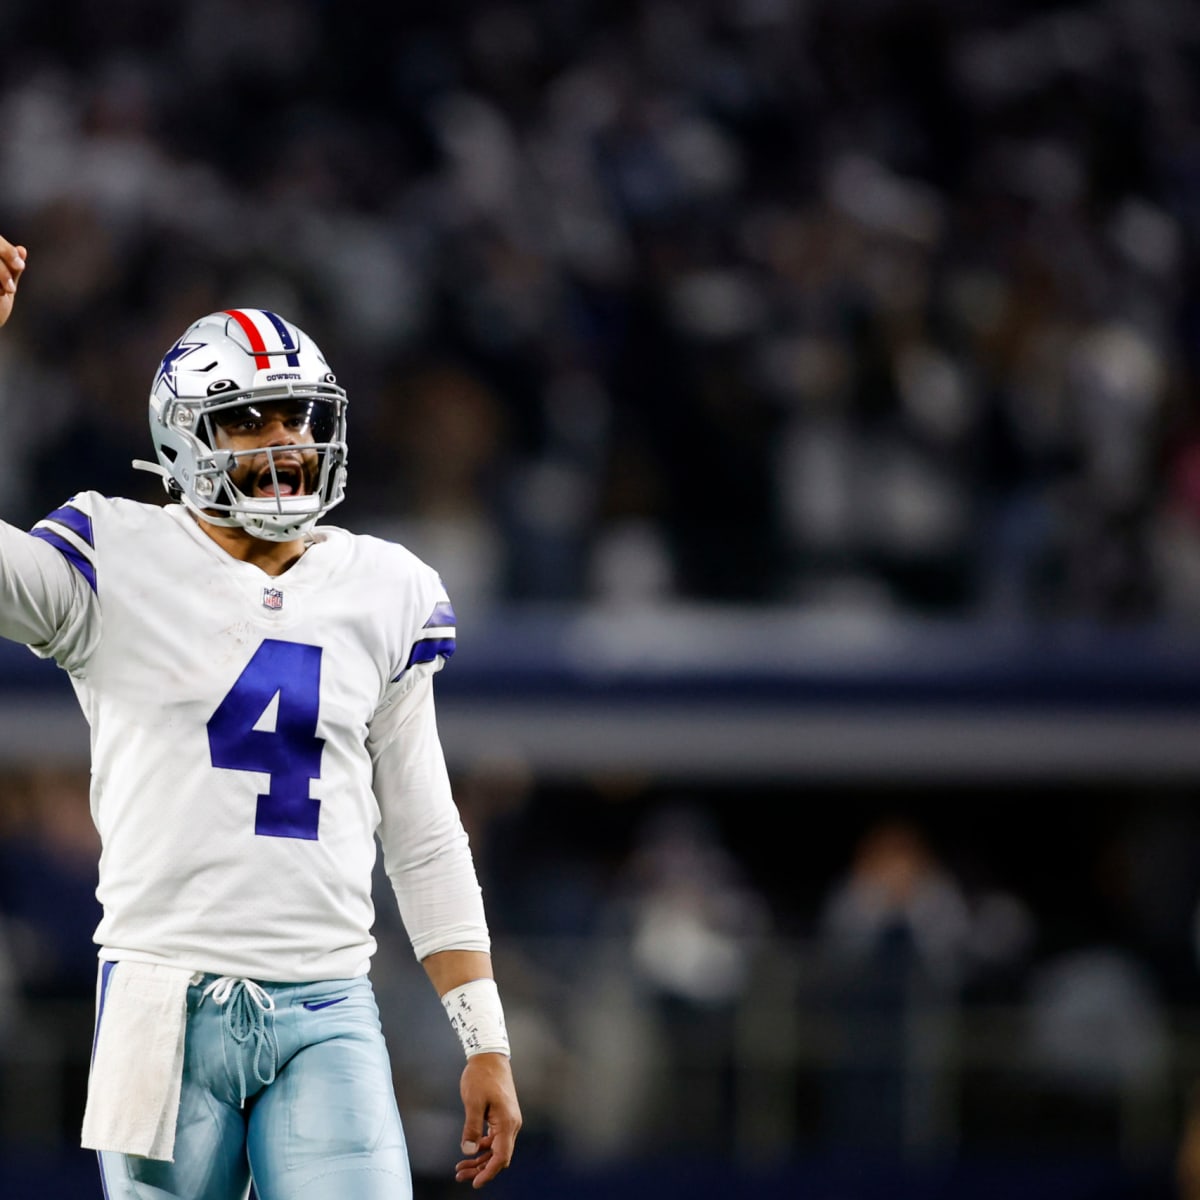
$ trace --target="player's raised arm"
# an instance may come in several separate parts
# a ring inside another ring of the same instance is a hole
[[[13,244],[0,236],[0,327],[6,323],[12,311],[18,286],[25,269],[27,254],[24,246]]]
[[[91,642],[95,627],[89,611],[95,588],[79,582],[93,569],[88,557],[91,547],[72,546],[59,531],[54,521],[87,521],[87,516],[64,507],[51,514],[31,535],[0,519],[0,637],[30,645],[39,654],[56,658],[63,665],[80,661],[74,655]],[[12,313],[15,296],[26,267],[27,249],[0,236],[0,326],[4,325]]]

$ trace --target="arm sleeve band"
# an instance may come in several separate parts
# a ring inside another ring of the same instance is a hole
[[[451,989],[441,997],[441,1001],[467,1057],[483,1053],[498,1053],[510,1056],[510,1048],[500,996],[494,979],[480,978]]]

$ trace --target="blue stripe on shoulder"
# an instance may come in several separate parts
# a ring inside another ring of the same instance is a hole
[[[93,564],[86,558],[82,552],[54,531],[39,527],[32,530],[32,536],[42,539],[57,549],[81,574],[94,592],[98,594],[96,572]]]
[[[87,514],[71,505],[67,504],[51,512],[45,519],[62,525],[69,529],[94,549],[94,537],[91,519]]]
[[[451,657],[455,650],[456,643],[454,638],[445,638],[441,639],[423,639],[414,644],[409,660],[408,666],[428,662],[439,656],[447,659]]]
[[[405,672],[415,665],[431,662],[438,656],[448,660],[454,653],[456,644],[454,637],[436,639],[432,638],[419,640],[414,644],[408,661],[403,669],[393,678],[392,682],[398,681]]]
[[[436,605],[430,617],[425,623],[423,628],[446,627],[452,627],[456,625],[456,616],[449,601],[442,601]]]

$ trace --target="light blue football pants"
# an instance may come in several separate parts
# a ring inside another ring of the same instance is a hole
[[[173,1163],[104,1152],[98,1157],[106,1200],[244,1200],[252,1183],[258,1200],[412,1200],[411,1172],[373,989],[367,977],[305,984],[261,984],[275,1005],[267,1012],[241,981],[225,984],[225,1003],[212,989],[217,977],[209,975],[188,989],[184,1073]],[[99,1021],[103,1022],[103,993],[106,976],[102,976]]]

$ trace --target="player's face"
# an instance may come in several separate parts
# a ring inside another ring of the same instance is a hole
[[[213,415],[215,448],[234,452],[238,457],[229,471],[230,479],[244,495],[273,497],[311,494],[314,489],[319,465],[318,451],[310,448],[315,442],[329,440],[323,428],[328,421],[325,402],[300,399],[247,404]]]

